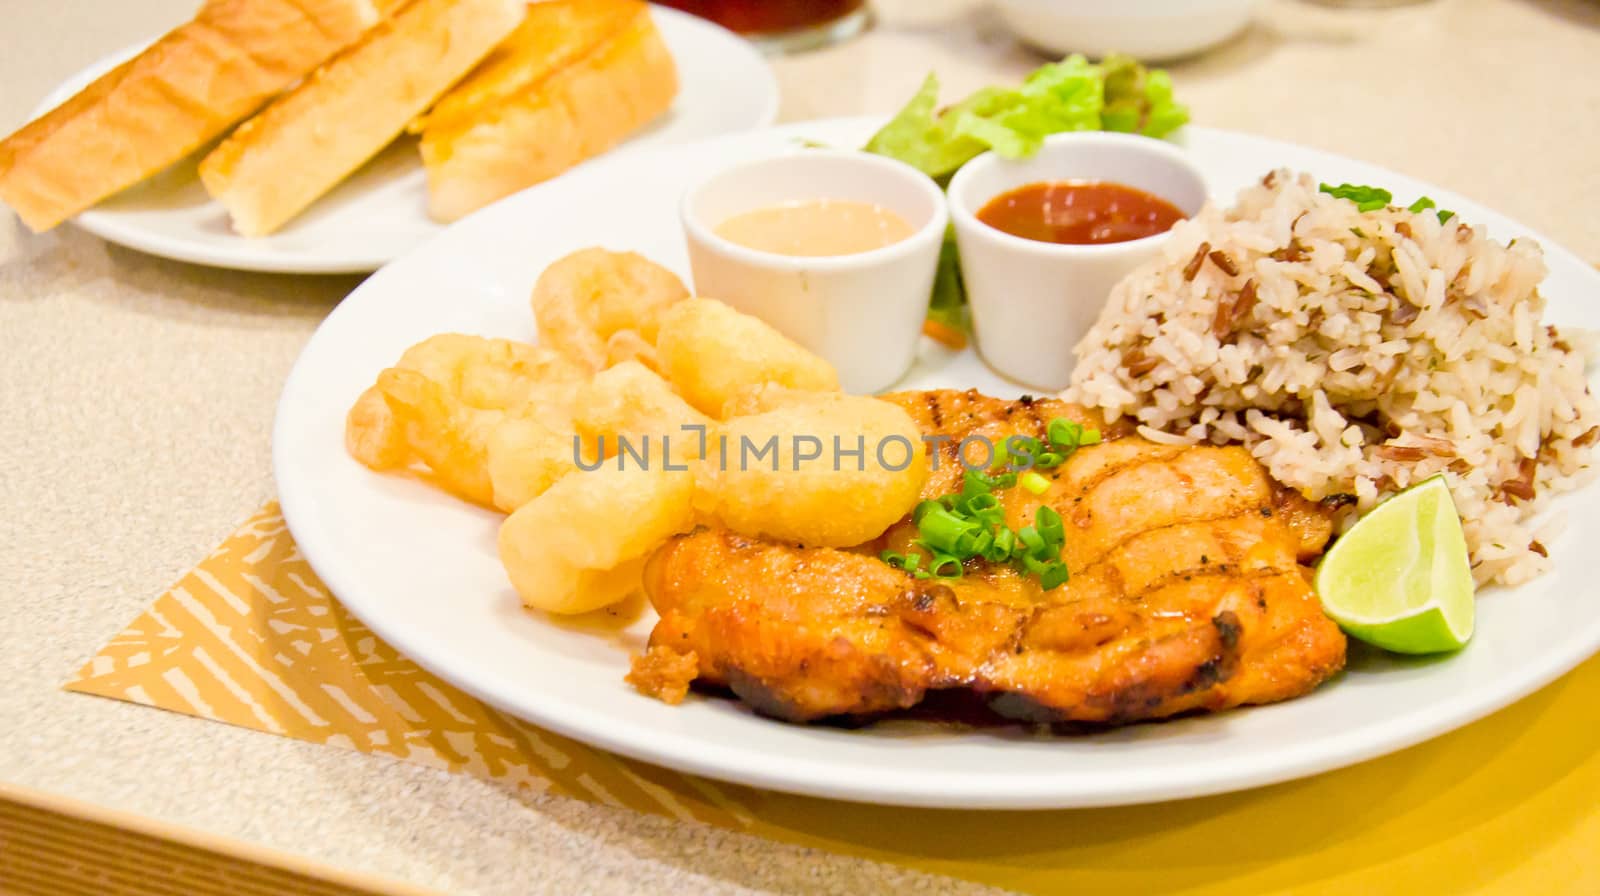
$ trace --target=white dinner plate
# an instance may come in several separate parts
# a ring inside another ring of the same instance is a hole
[[[209,199],[195,172],[200,153],[76,216],[74,223],[108,241],[159,256],[225,268],[292,273],[352,273],[373,271],[445,229],[426,214],[426,182],[414,138],[403,137],[274,235],[249,239],[235,234],[222,207]],[[676,62],[682,87],[669,112],[620,145],[617,151],[679,143],[770,126],[778,111],[778,88],[768,64],[747,41],[714,24],[668,8],[651,7],[656,23]],[[43,100],[36,115],[60,104],[94,79],[144,49],[142,44],[108,56],[68,79]]]
[[[628,756],[719,779],[819,796],[922,806],[1017,808],[1107,805],[1179,798],[1267,784],[1339,767],[1403,748],[1489,714],[1557,678],[1600,648],[1600,594],[1581,552],[1600,538],[1600,502],[1591,494],[1557,500],[1571,524],[1551,548],[1556,570],[1522,589],[1489,589],[1481,595],[1476,637],[1461,654],[1438,659],[1402,659],[1353,648],[1349,670],[1313,694],[1287,703],[1069,737],[1028,735],[1006,729],[961,731],[906,721],[854,730],[789,725],[759,718],[732,700],[694,696],[677,708],[640,695],[623,682],[630,652],[642,647],[655,616],[649,611],[618,631],[562,623],[522,610],[495,555],[498,515],[469,506],[413,480],[370,472],[344,453],[342,435],[346,409],[407,346],[443,330],[532,340],[528,293],[541,268],[570,251],[591,245],[636,250],[684,274],[688,266],[676,210],[682,185],[723,165],[795,147],[801,139],[860,146],[877,121],[849,119],[813,122],[617,157],[476,214],[376,273],[337,307],[309,342],[285,386],[275,427],[275,469],[284,513],[301,550],[334,594],[376,633],[425,668],[487,702],[554,731]],[[1193,127],[1184,138],[1214,197],[1227,199],[1275,165],[1309,171],[1325,181],[1385,185],[1401,198],[1426,194],[1502,239],[1537,235],[1470,200],[1375,166],[1252,136]],[[1548,264],[1549,320],[1569,325],[1600,326],[1600,273],[1542,238]],[[926,341],[919,365],[899,387],[978,387],[1004,396],[1021,391],[988,372],[970,352],[952,353]]]

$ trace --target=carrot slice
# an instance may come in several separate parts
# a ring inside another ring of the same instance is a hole
[[[967,346],[967,335],[961,330],[938,321],[928,319],[924,321],[922,330],[924,334],[953,350],[961,350]]]

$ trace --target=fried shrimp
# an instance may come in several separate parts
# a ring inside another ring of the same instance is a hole
[[[374,385],[363,392],[347,414],[345,440],[347,453],[372,470],[385,471],[404,468],[411,462],[412,456],[402,428],[389,408],[381,389]]]
[[[396,366],[418,372],[439,384],[469,406],[496,409],[516,409],[536,398],[537,387],[555,383],[575,383],[587,378],[588,371],[551,349],[510,340],[453,333],[435,335],[413,346],[404,353]]]
[[[423,463],[439,485],[461,498],[485,506],[494,506],[494,493],[487,466],[489,438],[506,417],[504,411],[471,407],[460,401],[437,382],[414,370],[391,367],[381,373],[376,387],[393,418],[393,424],[416,460]]]
[[[696,297],[674,305],[663,314],[657,345],[662,373],[690,403],[707,415],[721,414],[723,406],[752,384],[768,383],[801,390],[838,391],[839,385],[835,369],[826,361],[797,344],[760,319],[739,312],[721,302]]]
[[[606,468],[567,476],[509,516],[501,526],[498,539],[499,554],[512,583],[526,607],[553,613],[572,614],[587,612],[614,603],[639,590],[645,559],[669,538],[693,528],[693,477],[689,472],[634,468]]]
[[[660,367],[658,353],[654,345],[643,337],[637,330],[619,330],[610,336],[606,344],[608,366],[615,366],[628,361],[636,361],[651,370],[659,373]]]
[[[346,449],[355,458],[375,471],[410,470],[427,474],[440,485],[463,499],[511,512],[574,467],[572,413],[589,371],[549,349],[510,340],[449,333],[435,336],[413,346],[358,399],[346,417]]]
[[[586,451],[597,457],[607,457],[617,454],[623,441],[653,463],[665,456],[676,464],[698,457],[709,427],[714,423],[679,396],[664,379],[638,362],[628,361],[600,373],[580,392],[573,423]]]
[[[487,443],[486,462],[494,507],[511,514],[566,476],[577,471],[578,449],[574,433],[554,427],[531,417],[510,417],[498,424],[490,434]]]
[[[753,415],[733,418],[720,426],[704,461],[696,465],[696,506],[703,516],[741,535],[818,546],[846,547],[872,540],[913,509],[929,471],[920,430],[903,408],[871,397],[816,393],[809,397]]]
[[[601,370],[614,360],[653,354],[641,350],[655,344],[661,312],[689,295],[682,282],[668,270],[632,252],[618,253],[596,247],[569,254],[546,269],[534,286],[531,302],[541,343],[592,372]],[[616,340],[616,355],[607,343]],[[631,331],[637,338],[617,335]]]

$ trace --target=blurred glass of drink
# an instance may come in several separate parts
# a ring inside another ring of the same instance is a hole
[[[751,39],[764,49],[773,52],[790,52],[819,47],[853,36],[866,27],[869,17],[866,0],[656,0],[662,5],[673,7],[716,22]]]

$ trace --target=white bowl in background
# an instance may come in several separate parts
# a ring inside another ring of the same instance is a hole
[[[943,193],[931,178],[904,163],[859,151],[799,149],[721,170],[688,190],[680,204],[696,295],[719,300],[763,320],[835,366],[843,389],[857,394],[881,391],[901,378],[914,361],[948,219]],[[781,203],[820,199],[849,200],[874,204],[898,214],[914,230],[909,237],[879,249],[838,256],[789,256],[748,248],[717,235],[715,229],[732,216]]]
[[[1011,161],[989,151],[961,167],[950,183],[948,195],[972,317],[977,350],[987,364],[1001,374],[1035,388],[1058,390],[1067,386],[1074,363],[1073,348],[1096,319],[1113,286],[1138,265],[1156,256],[1168,232],[1125,242],[1088,245],[1057,244],[1014,236],[980,221],[976,214],[995,196],[1032,183],[1062,181],[1105,181],[1131,186],[1167,200],[1190,218],[1200,211],[1208,196],[1203,176],[1181,149],[1160,140],[1122,133],[1074,132],[1049,136],[1034,157]]]
[[[995,0],[1001,18],[1024,43],[1060,55],[1078,51],[1096,57],[1115,51],[1128,54],[1146,61],[1162,61],[1193,54],[1220,43],[1241,31],[1250,21],[1259,0]]]

